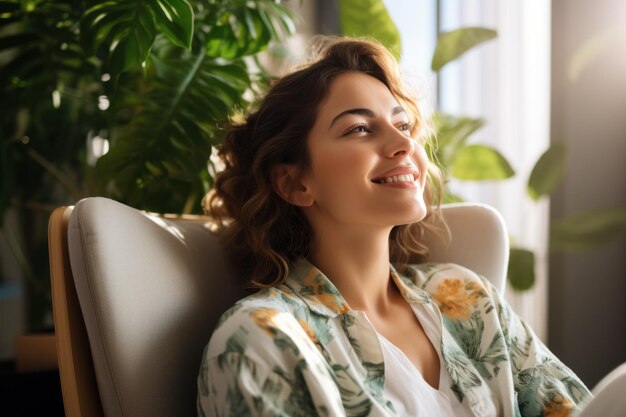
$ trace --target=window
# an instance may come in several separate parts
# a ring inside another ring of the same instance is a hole
[[[507,290],[507,297],[517,312],[526,319],[542,339],[547,340],[546,306],[547,302],[546,280],[549,203],[545,201],[535,202],[526,197],[526,183],[532,168],[539,157],[549,146],[550,84],[550,2],[539,0],[385,0],[386,7],[401,33],[403,46],[402,64],[411,84],[415,86],[427,112],[436,107],[449,114],[484,118],[487,124],[470,138],[471,143],[487,144],[499,150],[509,160],[517,175],[507,181],[472,183],[452,180],[451,189],[469,201],[479,201],[495,206],[504,216],[514,245],[532,250],[536,256],[536,283],[533,289],[522,294]],[[437,30],[444,32],[467,26],[489,27],[498,31],[498,38],[481,45],[443,68],[438,77],[430,71],[430,62],[435,47]]]

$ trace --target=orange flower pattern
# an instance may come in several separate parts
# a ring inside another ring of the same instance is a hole
[[[302,282],[303,286],[302,291],[315,297],[316,301],[317,301],[330,310],[340,314],[346,313],[349,309],[347,302],[341,298],[338,298],[336,293],[329,291],[327,278],[322,275],[320,271],[313,267],[306,275]]]
[[[483,287],[478,283],[474,281],[467,281],[460,279],[448,278],[441,281],[437,287],[433,296],[442,313],[449,318],[455,320],[468,320],[476,307],[478,301],[482,298],[486,297],[487,295]]]
[[[261,328],[264,332],[270,336],[274,336],[276,332],[273,327],[272,321],[274,317],[278,314],[277,310],[269,308],[261,308],[250,312],[257,326]]]
[[[551,402],[547,403],[544,407],[544,417],[568,417],[574,406],[574,404],[565,398],[561,395],[558,394],[554,396]]]
[[[299,318],[298,322],[312,342],[316,344],[319,344],[317,337],[315,333],[309,324],[305,321]]]

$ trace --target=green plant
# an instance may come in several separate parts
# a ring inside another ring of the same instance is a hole
[[[454,116],[435,111],[433,118],[435,133],[434,145],[427,149],[433,160],[437,162],[447,178],[453,177],[465,181],[490,181],[510,179],[515,173],[509,162],[495,149],[484,145],[471,143],[471,136],[485,124],[481,119]],[[585,250],[601,246],[622,235],[626,229],[626,207],[597,210],[576,214],[558,220],[551,225],[549,246],[551,250]],[[371,0],[357,13],[341,13],[341,25],[345,34],[374,37],[394,51],[402,51],[399,32],[385,11],[382,0]],[[432,59],[431,68],[436,72],[474,47],[497,37],[497,33],[491,29],[471,27],[440,34]],[[566,150],[564,145],[558,142],[552,144],[537,161],[528,179],[527,196],[535,201],[549,195],[559,184],[565,167]],[[529,289],[535,284],[535,256],[532,251],[513,245],[510,250],[508,279],[513,288],[521,291]],[[443,202],[456,202],[464,200],[446,189]],[[340,3],[345,9],[355,1],[341,0]],[[376,25],[369,24],[376,15]]]
[[[293,14],[278,2],[262,0],[109,0],[104,2],[92,0],[0,0],[0,222],[9,208],[18,209],[24,244],[5,227],[1,230],[17,256],[32,286],[40,289],[31,305],[46,304],[49,297],[45,233],[47,219],[52,208],[92,195],[108,196],[138,208],[159,212],[182,213],[201,212],[200,201],[212,184],[210,155],[212,148],[222,140],[222,126],[239,110],[245,109],[263,88],[266,77],[254,58],[257,53],[294,32]],[[31,311],[31,325],[38,323],[47,308],[38,308],[37,312]]]
[[[441,168],[451,176],[463,180],[500,180],[512,177],[515,173],[506,160],[497,150],[480,145],[467,144],[468,137],[484,124],[481,119],[457,118],[435,113],[435,123],[437,134],[437,146],[435,159],[439,161]],[[556,221],[551,225],[549,246],[551,250],[580,250],[593,249],[610,242],[615,238],[623,234],[626,229],[626,207],[588,211],[572,215]],[[542,154],[535,164],[527,181],[527,197],[535,201],[550,195],[562,180],[566,162],[566,148],[564,144],[554,141],[551,146]],[[497,36],[496,32],[485,28],[462,28],[440,35],[432,62],[432,69],[437,72],[446,64],[457,58],[472,48]],[[532,251],[513,245],[510,250],[508,279],[513,288],[523,291],[533,287],[535,279],[535,256]],[[453,201],[459,198],[448,194],[447,201]]]

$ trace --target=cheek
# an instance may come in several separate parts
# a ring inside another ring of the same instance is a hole
[[[315,155],[312,164],[316,174],[318,177],[331,179],[336,182],[344,182],[348,181],[353,182],[359,178],[366,177],[369,169],[369,161],[362,152],[352,149],[338,147],[338,148],[330,150],[321,150]]]

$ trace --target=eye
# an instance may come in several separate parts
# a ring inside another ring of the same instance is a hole
[[[359,123],[359,124],[354,125],[349,128],[344,132],[343,136],[345,136],[354,133],[367,133],[371,132],[371,131],[367,124],[363,123]]]
[[[401,122],[396,125],[396,128],[401,132],[408,136],[411,134],[412,126],[413,125],[409,122]]]
[[[411,125],[411,124],[407,122],[404,122],[397,125],[397,129],[401,131],[410,131],[412,126]]]

